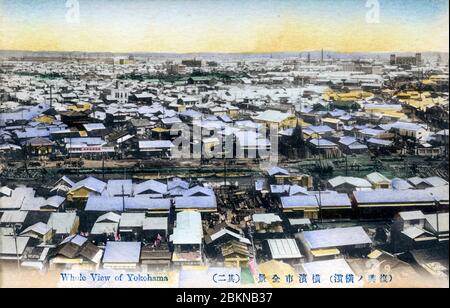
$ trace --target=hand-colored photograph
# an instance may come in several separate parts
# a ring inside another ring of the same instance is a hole
[[[197,289],[176,294],[172,303],[268,303],[279,300],[274,289],[329,288],[449,288],[449,0],[124,0],[0,0],[0,288],[112,288]],[[207,295],[214,290],[226,290],[219,296]]]

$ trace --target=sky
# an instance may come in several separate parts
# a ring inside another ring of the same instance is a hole
[[[308,51],[324,49],[340,52],[448,52],[449,38],[449,0],[182,0],[0,0],[0,50],[119,52],[173,52],[178,53],[219,52],[258,53]]]

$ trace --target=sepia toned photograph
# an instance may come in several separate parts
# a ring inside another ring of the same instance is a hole
[[[449,288],[449,0],[105,0],[0,0],[0,288],[128,288],[171,289],[173,304],[272,303],[282,299],[277,289],[355,288]]]

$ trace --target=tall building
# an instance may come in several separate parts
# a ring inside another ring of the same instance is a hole
[[[391,54],[390,59],[390,64],[392,65],[396,65],[405,68],[409,68],[412,66],[421,66],[422,64],[422,54],[420,53],[416,53],[415,56],[404,56],[400,57],[395,55],[396,54]]]
[[[420,53],[416,53],[415,58],[416,56],[416,66],[418,66],[422,65],[422,54]]]
[[[168,74],[177,75],[182,75],[187,74],[187,68],[185,65],[175,64],[168,64],[167,66],[167,70]]]
[[[390,57],[390,65],[396,65],[396,56],[395,54],[391,54]]]
[[[184,65],[188,67],[201,67],[202,65],[202,61],[200,60],[193,59],[191,60],[182,60],[182,65]]]

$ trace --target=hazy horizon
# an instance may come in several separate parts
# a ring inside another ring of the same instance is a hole
[[[171,53],[176,54],[209,53],[252,54],[287,52],[305,52],[324,49],[342,53],[433,52],[448,52],[448,0],[425,1],[417,0],[349,0],[335,1],[291,0],[281,1],[259,0],[225,1],[187,0],[183,1],[139,0],[134,1],[112,0],[44,0],[38,1],[14,0],[0,0],[0,50],[51,52]]]
[[[307,53],[316,54],[320,54],[322,50],[305,50],[283,51],[269,52],[271,51],[263,52],[216,52],[212,51],[198,52],[183,52],[161,51],[132,51],[126,52],[106,51],[108,50],[100,51],[72,50],[66,50],[62,51],[54,50],[18,50],[0,49],[0,52],[21,53],[73,53],[96,54],[172,54],[176,55],[205,54],[241,55],[259,55],[282,54],[299,54],[306,55]],[[428,54],[449,54],[449,51],[435,51],[431,50],[427,51],[418,51],[414,50],[410,51],[363,51],[341,52],[334,50],[323,50],[324,54],[330,53],[335,54],[349,55],[356,54],[379,55],[402,54],[413,54],[417,53]]]

